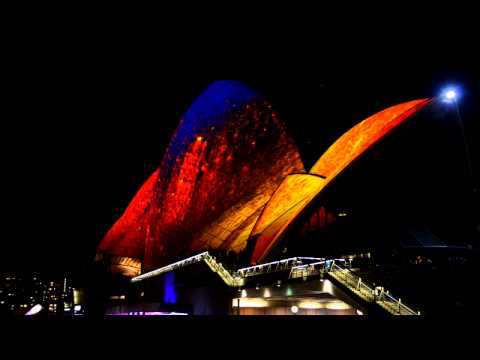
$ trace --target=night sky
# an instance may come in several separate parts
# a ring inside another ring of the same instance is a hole
[[[2,130],[3,197],[1,269],[41,269],[75,270],[93,258],[96,246],[109,228],[121,214],[142,183],[159,165],[168,142],[182,115],[194,99],[215,79],[233,79],[242,81],[263,93],[269,99],[288,125],[308,169],[333,141],[353,125],[376,112],[400,102],[438,94],[443,86],[451,83],[461,85],[464,90],[460,108],[473,155],[475,173],[478,181],[478,154],[479,92],[480,77],[474,60],[466,56],[441,60],[431,55],[427,58],[417,53],[418,64],[410,55],[407,62],[387,56],[383,61],[356,63],[354,59],[338,63],[333,59],[327,63],[306,58],[301,53],[296,60],[278,62],[274,56],[268,68],[246,65],[239,61],[225,63],[219,68],[211,63],[207,70],[199,66],[185,67],[186,61],[162,63],[162,58],[168,57],[165,52],[153,57],[135,48],[122,47],[103,49],[99,43],[92,50],[88,46],[61,51],[57,48],[32,47],[20,56],[12,56],[7,74],[7,108],[4,112]]]

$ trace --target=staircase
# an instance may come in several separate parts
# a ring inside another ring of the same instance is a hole
[[[293,279],[301,277],[305,279],[310,276],[326,273],[330,277],[345,287],[367,303],[376,304],[388,312],[394,315],[420,315],[413,310],[395,298],[382,288],[373,288],[362,281],[361,277],[357,276],[347,268],[347,264],[344,259],[334,260],[327,260],[319,258],[297,257],[282,260],[241,269],[232,273],[207,252],[205,252],[133,278],[131,281],[136,282],[184,267],[199,262],[204,261],[214,273],[218,274],[225,284],[231,287],[243,287],[247,277],[276,272],[290,270],[289,278]],[[343,267],[339,265],[343,263]]]
[[[401,302],[401,299],[396,299],[382,288],[373,288],[362,281],[363,280],[349,270],[339,266],[333,261],[330,266],[331,267],[326,268],[329,276],[343,285],[353,293],[368,303],[375,303],[388,312],[394,315],[420,315],[420,313],[413,310]]]
[[[228,286],[233,287],[239,287],[244,285],[244,279],[236,275],[232,275],[221,263],[217,262],[215,258],[208,253],[208,252],[204,254],[203,260],[210,268],[213,272],[217,273]]]
[[[217,260],[208,253],[209,252],[205,252],[188,258],[152,271],[133,278],[132,278],[131,282],[136,282],[140,281],[172,271],[203,261],[206,263],[213,272],[217,273],[228,286],[235,287],[243,286],[244,282],[244,279],[236,275],[232,276],[228,270],[224,268],[222,264],[216,261]]]

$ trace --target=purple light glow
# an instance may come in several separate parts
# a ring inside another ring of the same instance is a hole
[[[184,316],[188,315],[187,313],[167,312],[125,312],[121,313],[112,313],[106,315],[108,316]]]
[[[29,310],[25,315],[28,316],[34,315],[39,313],[43,308],[41,305],[38,304],[36,305]]]

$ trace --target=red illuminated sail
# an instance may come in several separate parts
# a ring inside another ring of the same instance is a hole
[[[177,258],[208,249],[232,250],[238,252],[245,248],[249,234],[261,211],[277,187],[289,173],[305,171],[296,146],[270,104],[258,94],[242,84],[229,81],[222,81],[213,84],[192,106],[184,116],[167,149],[160,167],[142,187],[123,215],[110,230],[99,246],[99,252],[142,259],[145,270],[157,267],[172,261]]]

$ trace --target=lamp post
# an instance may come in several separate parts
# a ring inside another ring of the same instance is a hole
[[[464,125],[460,114],[458,103],[455,98],[454,103],[455,109],[458,121],[461,129],[463,141],[464,143],[464,148],[467,165],[468,173],[470,181],[470,184],[474,193],[476,192],[476,190],[473,177],[473,172],[472,165],[469,148],[465,133]]]
[[[469,185],[475,194],[476,190],[473,178],[473,174],[472,165],[468,143],[466,136],[465,131],[464,125],[461,116],[458,104],[459,92],[456,88],[450,87],[443,92],[441,96],[443,102],[451,104],[454,106],[457,120],[461,131],[464,146],[465,158],[466,159],[468,175],[470,183]]]

